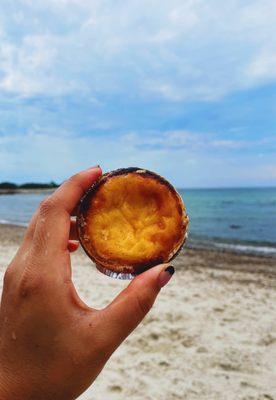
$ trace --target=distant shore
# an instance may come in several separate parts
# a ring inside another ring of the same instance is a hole
[[[51,193],[56,189],[52,188],[40,188],[24,189],[20,188],[10,189],[1,189],[0,187],[0,195],[4,195],[19,194],[32,194],[43,193],[48,194],[46,193]]]

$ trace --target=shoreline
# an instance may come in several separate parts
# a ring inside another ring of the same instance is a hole
[[[274,248],[273,244],[260,242],[261,243],[252,244],[252,242],[235,242],[222,242],[209,240],[204,242],[201,240],[196,241],[193,237],[191,241],[189,238],[184,246],[184,249],[201,250],[205,250],[226,253],[244,255],[276,259],[276,243]],[[22,228],[27,229],[28,223],[11,222],[4,219],[0,219],[0,227],[5,226],[17,228]],[[267,250],[260,250],[265,249]]]
[[[181,268],[189,269],[194,267],[191,265],[194,261],[195,266],[218,270],[225,270],[268,274],[276,277],[275,256],[258,254],[241,253],[226,249],[218,249],[184,245],[184,246],[179,255],[174,259],[172,263],[177,266],[181,265]],[[5,245],[9,245],[10,244],[19,246],[27,227],[10,224],[0,224],[0,242]],[[81,246],[77,253],[82,252]]]
[[[19,188],[15,188],[13,189],[0,189],[0,196],[3,195],[8,195],[27,194],[35,194],[42,193],[44,194],[51,193],[56,189],[54,188],[35,188],[29,189]]]
[[[248,250],[241,250],[240,247],[246,247],[246,245],[243,245],[238,242],[229,243],[213,242],[215,243],[209,242],[203,243],[202,241],[193,239],[189,242],[189,238],[183,248],[182,253],[186,249],[197,251],[208,251],[218,253],[223,253],[241,256],[257,257],[261,258],[276,259],[276,248],[271,245],[264,244],[260,243],[261,244],[256,245],[256,248],[270,248],[273,250],[270,252],[249,250],[249,248],[254,248],[254,245],[250,245],[250,241],[248,244]],[[17,222],[13,223],[13,222],[0,219],[0,231],[4,227],[11,229],[17,229],[17,228],[25,230],[29,223],[23,223],[21,224]]]

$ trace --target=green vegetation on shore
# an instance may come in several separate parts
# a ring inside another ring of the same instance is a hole
[[[48,183],[39,183],[29,182],[21,184],[17,184],[10,182],[0,182],[0,189],[10,190],[25,189],[46,189],[57,188],[59,185],[53,181],[52,181]]]

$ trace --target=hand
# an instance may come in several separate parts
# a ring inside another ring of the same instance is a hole
[[[69,179],[41,204],[31,221],[21,246],[5,273],[0,313],[0,400],[64,400],[76,399],[95,379],[111,355],[118,346],[142,320],[152,306],[161,287],[169,281],[174,269],[165,265],[157,266],[138,276],[105,308],[101,310],[93,309],[84,304],[77,294],[71,279],[70,250],[76,249],[76,243],[71,241],[70,232],[72,227],[71,216],[80,199],[89,187],[101,174],[100,167],[94,167],[77,174]]]

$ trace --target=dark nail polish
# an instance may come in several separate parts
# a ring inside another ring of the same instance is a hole
[[[168,266],[167,268],[160,273],[159,278],[159,287],[161,288],[165,286],[168,283],[175,271],[174,267],[172,266]]]
[[[169,266],[164,270],[167,272],[171,274],[172,276],[175,272],[175,270],[173,266]]]

